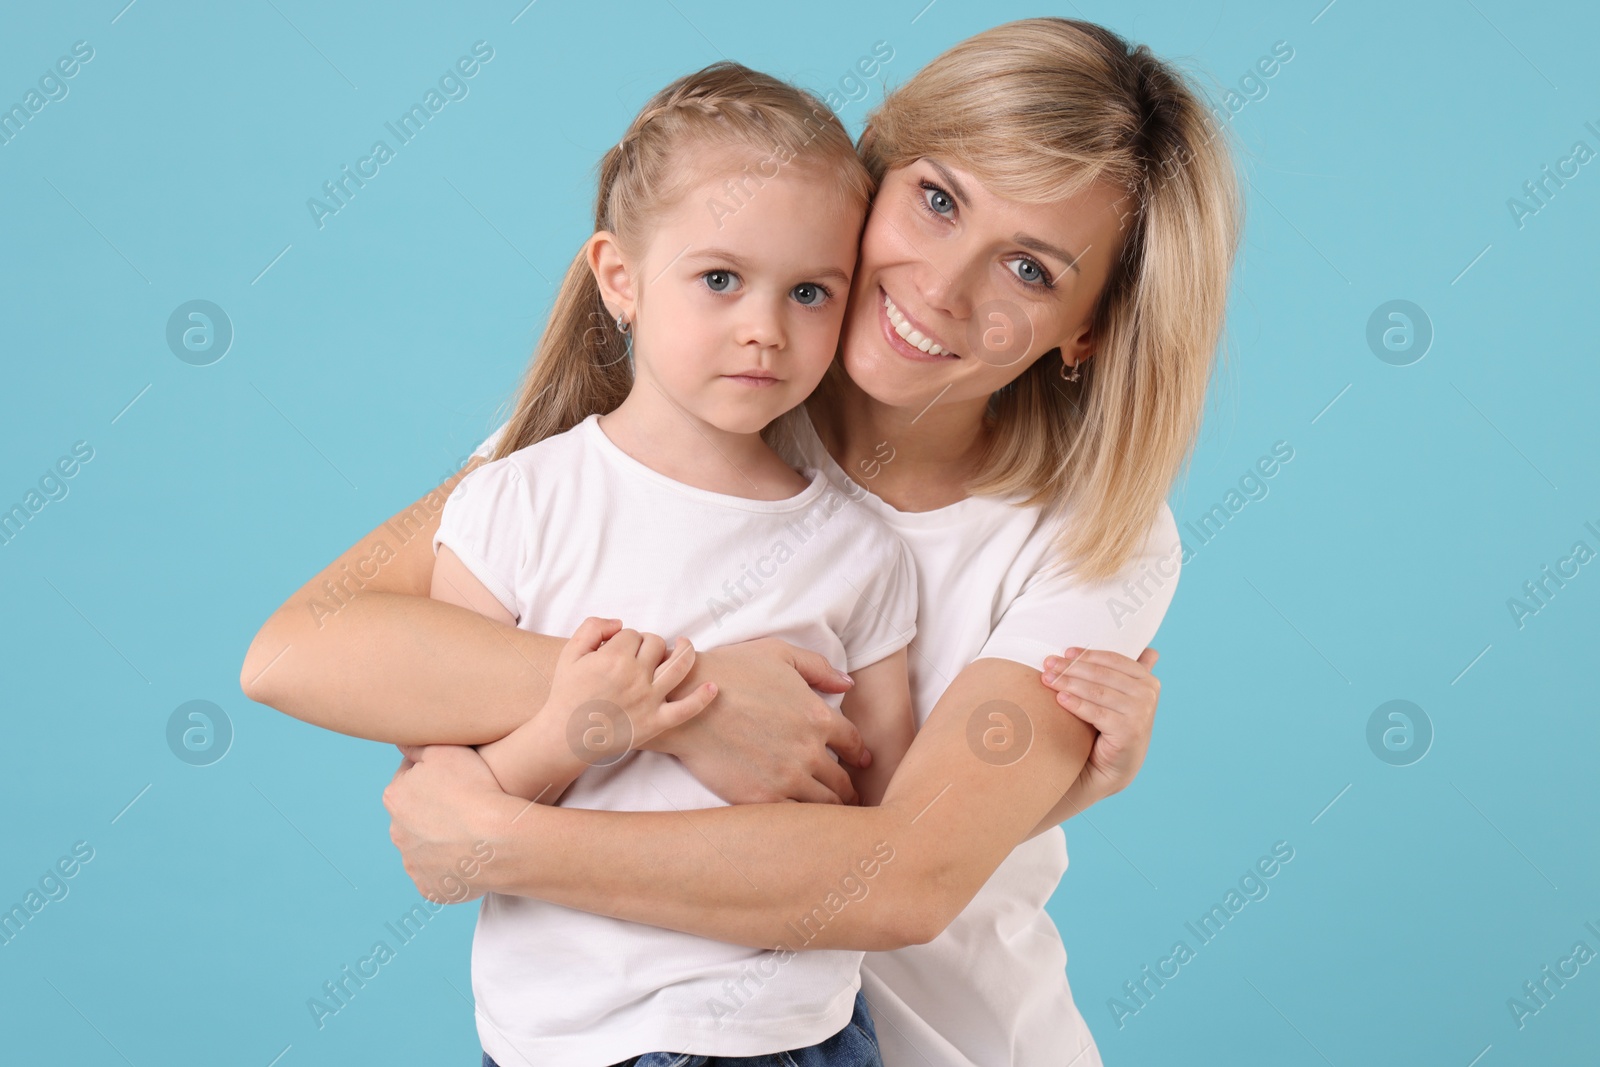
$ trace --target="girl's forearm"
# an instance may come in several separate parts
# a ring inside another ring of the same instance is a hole
[[[419,595],[362,589],[331,614],[313,579],[272,617],[254,639],[241,670],[241,686],[248,697],[307,722],[342,733],[384,742],[478,744],[499,739],[527,721],[544,702],[562,639],[499,626],[472,611]]]
[[[478,747],[478,752],[495,776],[502,790],[510,795],[548,805],[555,805],[566,790],[589,766],[568,747],[564,722],[557,709],[547,705],[538,714],[501,739]]]

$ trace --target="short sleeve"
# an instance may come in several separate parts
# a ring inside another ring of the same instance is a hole
[[[1042,670],[1045,657],[1061,654],[1066,647],[1109,650],[1136,659],[1146,648],[1162,622],[1178,582],[1183,547],[1169,506],[1164,502],[1144,544],[1119,574],[1107,580],[1088,584],[1063,575],[1054,568],[1042,569],[1029,579],[1003,613],[977,658],[1005,658]]]
[[[533,534],[531,524],[534,514],[526,478],[509,456],[479,467],[463,477],[446,500],[432,546],[436,555],[440,544],[448,546],[471,572],[519,622],[521,614],[515,591],[519,574],[524,573]]]
[[[846,672],[866,667],[910,644],[916,633],[917,595],[915,564],[910,550],[900,538],[885,527],[880,542],[885,547],[877,554],[882,562],[872,568],[865,580],[856,582],[860,594],[846,626],[840,636],[846,656]]]

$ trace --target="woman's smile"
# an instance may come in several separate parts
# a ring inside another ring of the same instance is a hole
[[[938,341],[919,323],[907,316],[880,286],[878,315],[882,333],[892,349],[906,358],[921,362],[943,362],[961,358]]]

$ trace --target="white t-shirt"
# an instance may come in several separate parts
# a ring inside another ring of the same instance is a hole
[[[753,500],[698,489],[660,474],[616,447],[592,416],[571,430],[484,465],[463,478],[447,501],[433,545],[446,544],[526,630],[569,635],[589,615],[620,618],[625,625],[708,648],[771,635],[817,652],[840,670],[858,670],[906,646],[915,634],[915,576],[909,551],[884,523],[811,467],[807,489],[785,500]],[[852,1014],[863,952],[839,950],[759,950],[511,895],[490,894],[482,902],[471,953],[480,1044],[503,1067],[594,1067],[655,1050],[747,1057],[816,1044],[845,1027]],[[561,806],[611,810],[679,810],[723,806],[674,756],[636,749],[612,765],[587,768],[561,799]]]
[[[919,600],[918,635],[908,661],[918,728],[962,668],[981,658],[1004,658],[1041,670],[1045,658],[1072,646],[1138,656],[1154,636],[1177,586],[1181,548],[1171,508],[1163,504],[1138,555],[1112,580],[1087,585],[1058,575],[1053,541],[1071,516],[976,495],[930,512],[900,512],[851,480],[829,455],[807,420],[801,420],[801,455],[790,458],[821,469],[842,491],[880,516],[907,544],[915,558]],[[864,954],[862,980],[886,1067],[1095,1067],[1102,1063],[1089,1031],[1073,1001],[1065,972],[1067,957],[1060,933],[1044,908],[1068,866],[1064,834],[1059,825],[1017,846],[947,929],[927,944]]]

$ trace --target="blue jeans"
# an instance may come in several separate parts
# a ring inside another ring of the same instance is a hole
[[[841,1030],[821,1043],[804,1048],[748,1057],[711,1057],[695,1054],[667,1052],[651,1052],[627,1059],[612,1067],[883,1067],[875,1031],[864,995],[858,991],[851,1021]],[[481,1067],[500,1067],[485,1051]]]

